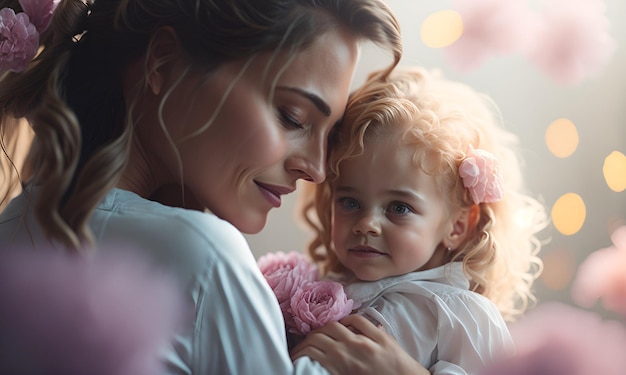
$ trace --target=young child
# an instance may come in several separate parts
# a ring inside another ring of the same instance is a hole
[[[505,321],[521,314],[533,299],[531,285],[541,269],[541,261],[535,256],[541,247],[536,235],[546,225],[546,214],[541,204],[523,192],[521,168],[515,150],[516,138],[500,126],[492,102],[465,85],[447,80],[419,68],[398,69],[387,81],[370,80],[351,96],[342,126],[331,137],[328,179],[303,198],[303,214],[317,234],[309,247],[309,254],[326,276],[343,282],[348,296],[360,305],[358,312],[379,323],[396,338],[402,347],[433,374],[474,374],[513,345]]]

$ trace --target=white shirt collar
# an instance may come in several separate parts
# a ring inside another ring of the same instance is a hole
[[[434,282],[444,284],[463,289],[469,289],[469,278],[464,274],[461,262],[454,262],[428,270],[413,272],[403,275],[390,277],[375,281],[359,281],[351,283],[345,287],[346,294],[352,299],[356,301],[367,301],[372,299],[383,293],[387,289],[405,282],[421,281]]]

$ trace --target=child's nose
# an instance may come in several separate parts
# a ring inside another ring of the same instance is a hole
[[[380,223],[375,214],[369,213],[362,216],[353,227],[353,233],[356,235],[365,235],[380,236],[381,230]]]

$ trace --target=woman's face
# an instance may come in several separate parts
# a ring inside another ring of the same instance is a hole
[[[331,31],[321,36],[308,50],[299,53],[288,64],[285,55],[273,60],[271,54],[262,54],[249,61],[236,61],[223,64],[208,77],[197,74],[189,74],[176,86],[172,83],[180,76],[181,70],[172,69],[167,80],[174,88],[163,108],[163,119],[174,142],[178,145],[180,160],[165,137],[154,136],[162,132],[155,123],[150,126],[148,138],[144,129],[144,154],[156,186],[184,181],[187,190],[199,204],[247,233],[256,233],[264,227],[269,209],[281,206],[281,196],[293,192],[299,178],[319,183],[325,178],[324,167],[327,138],[330,130],[340,119],[344,111],[357,58],[356,39],[337,31]],[[189,137],[209,122],[211,126]]]

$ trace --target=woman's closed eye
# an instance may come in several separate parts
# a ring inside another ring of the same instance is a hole
[[[278,109],[278,116],[282,125],[288,129],[304,129],[304,123],[297,119],[297,117],[289,111],[284,109]]]

